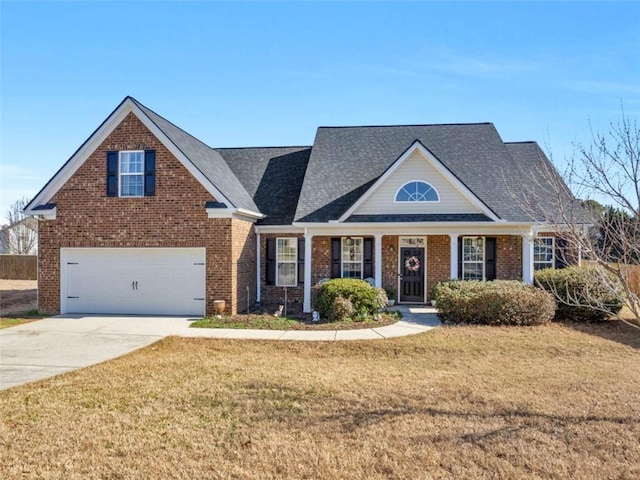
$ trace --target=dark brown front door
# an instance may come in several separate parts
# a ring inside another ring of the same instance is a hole
[[[400,254],[400,268],[401,274],[399,302],[410,302],[423,303],[425,300],[424,291],[425,281],[424,248],[410,248],[402,247]]]

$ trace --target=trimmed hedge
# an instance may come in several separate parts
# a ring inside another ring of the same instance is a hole
[[[623,306],[622,300],[624,293],[617,280],[601,268],[596,266],[583,267],[579,266],[574,266],[561,269],[547,269],[536,272],[534,279],[536,285],[552,294],[557,304],[556,319],[579,321],[603,321],[613,314],[617,314]]]
[[[436,306],[439,315],[444,323],[460,323],[494,325],[533,325],[546,324],[553,319],[556,306],[552,295],[542,290],[518,281],[507,281],[503,280],[489,281],[464,281],[454,280],[437,284],[432,291],[432,296],[436,301]]]
[[[353,308],[353,315],[363,316],[372,315],[387,304],[387,298],[384,290],[373,287],[363,280],[357,279],[347,279],[340,278],[330,280],[319,286],[316,298],[316,307],[322,317],[327,318],[334,318],[335,314],[332,312],[334,304],[337,298],[341,297],[349,301]],[[342,302],[337,302],[342,307]]]

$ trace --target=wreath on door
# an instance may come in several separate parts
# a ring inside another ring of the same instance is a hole
[[[415,272],[419,270],[420,266],[420,262],[418,258],[415,256],[411,256],[406,259],[405,263],[405,267],[407,270]]]

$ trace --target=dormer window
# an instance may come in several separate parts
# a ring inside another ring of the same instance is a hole
[[[404,184],[397,192],[395,198],[395,202],[404,202],[419,203],[436,202],[440,201],[439,195],[435,188],[427,182],[421,181],[411,181]]]

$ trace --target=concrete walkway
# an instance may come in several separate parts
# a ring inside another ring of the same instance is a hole
[[[418,334],[432,329],[441,324],[434,309],[429,307],[397,307],[403,314],[402,320],[392,325],[376,328],[352,330],[302,331],[189,328],[194,318],[186,317],[112,316],[96,315],[62,315],[0,330],[0,390],[103,362],[136,350],[168,336],[177,336],[199,338],[281,340],[312,341],[361,340],[380,339]]]

